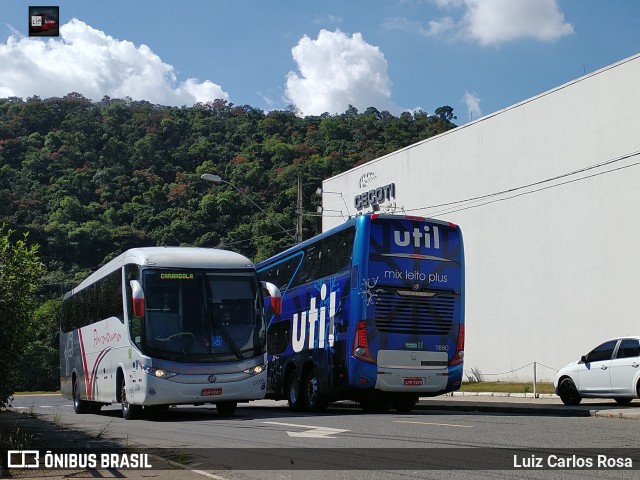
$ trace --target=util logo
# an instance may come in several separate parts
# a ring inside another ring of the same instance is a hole
[[[336,292],[331,292],[329,295],[328,319],[327,318],[327,309],[325,305],[318,307],[316,305],[317,297],[311,297],[309,310],[294,314],[292,321],[293,325],[292,344],[294,352],[301,352],[308,344],[308,349],[323,348],[327,346],[332,347],[334,344],[334,319],[336,311]],[[320,298],[321,304],[326,301],[327,295],[327,286],[323,284],[320,291]]]
[[[413,232],[405,231],[394,231],[394,241],[397,246],[404,247],[409,246],[412,242],[414,247],[418,248],[421,247],[440,249],[440,235],[438,226],[432,226],[433,231],[430,232],[430,226],[423,226],[421,231],[419,227],[414,227]]]

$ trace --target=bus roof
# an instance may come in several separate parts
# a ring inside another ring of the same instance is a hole
[[[322,238],[329,236],[337,232],[359,223],[362,224],[365,222],[373,220],[416,220],[450,226],[454,228],[458,228],[457,226],[449,222],[428,217],[421,217],[405,215],[382,213],[370,213],[360,214],[329,230],[321,233],[315,236],[289,248],[288,249],[258,263],[257,268],[263,268],[266,264],[289,256],[291,253],[306,247]]]
[[[249,259],[242,255],[231,251],[209,248],[187,247],[144,247],[127,250],[91,274],[72,290],[69,294],[75,293],[92,284],[125,265],[130,264],[160,268],[186,268],[191,269],[195,268],[212,269],[241,269],[254,268],[254,264]]]

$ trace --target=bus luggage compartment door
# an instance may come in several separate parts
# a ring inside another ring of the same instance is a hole
[[[405,351],[397,350],[379,350],[377,360],[378,369],[376,383],[376,389],[384,391],[397,392],[437,392],[445,389],[448,381],[448,352]]]

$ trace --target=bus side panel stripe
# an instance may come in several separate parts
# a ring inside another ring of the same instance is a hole
[[[83,339],[82,333],[82,329],[78,329],[79,339],[80,346],[83,364],[84,369],[85,381],[85,387],[88,400],[91,400],[91,383],[89,373],[87,366],[86,356]]]
[[[112,348],[113,347],[108,347],[99,353],[91,373],[90,390],[93,397],[93,388],[96,384],[94,383],[97,378],[97,373],[100,362],[103,360],[106,355]]]

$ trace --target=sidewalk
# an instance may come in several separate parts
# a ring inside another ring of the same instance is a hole
[[[9,409],[0,411],[0,478],[39,479],[100,478],[123,478],[139,480],[145,479],[162,480],[202,480],[206,478],[220,478],[213,475],[187,469],[176,462],[150,454],[149,459],[154,468],[150,469],[101,468],[93,469],[71,469],[57,468],[47,469],[7,468],[7,448],[19,450],[40,450],[40,465],[44,464],[44,455],[48,449],[65,450],[76,452],[95,452],[98,456],[104,452],[118,452],[137,453],[133,450],[106,439],[98,439],[81,431],[73,430],[61,425]]]
[[[557,395],[550,394],[541,394],[536,397],[531,393],[454,392],[453,395],[425,398],[421,398],[416,408],[422,410],[444,410],[468,412],[564,416],[587,416],[609,418],[618,418],[636,420],[640,420],[640,400],[634,400],[631,404],[620,406],[612,399],[585,399],[577,406],[565,406]]]

